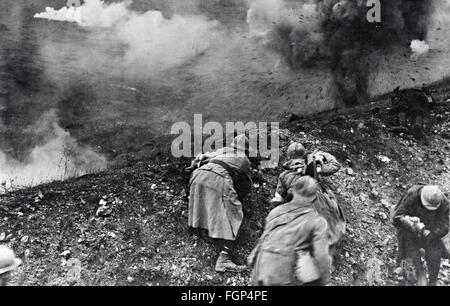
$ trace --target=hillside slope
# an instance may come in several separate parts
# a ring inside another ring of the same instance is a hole
[[[213,271],[216,252],[206,241],[193,235],[187,228],[186,174],[181,171],[188,161],[172,160],[164,146],[156,154],[145,151],[126,158],[122,165],[104,172],[63,182],[56,182],[18,191],[0,196],[0,242],[9,244],[24,261],[24,265],[13,275],[13,284],[23,285],[248,285],[249,275],[217,274]],[[392,124],[394,119],[387,109],[372,108],[364,113],[311,121],[304,120],[287,122],[281,133],[282,154],[291,140],[301,141],[309,148],[319,148],[335,154],[345,167],[329,181],[344,207],[348,222],[348,231],[338,250],[339,257],[333,276],[333,285],[385,285],[408,284],[412,281],[407,269],[402,271],[395,265],[396,249],[395,231],[389,220],[389,207],[396,203],[407,187],[416,182],[428,182],[440,184],[450,191],[449,169],[450,165],[450,126],[447,121],[450,106],[444,105],[435,111],[428,122],[427,129],[429,144],[418,143],[408,132],[397,131]],[[261,177],[255,177],[253,191],[245,206],[246,219],[242,231],[238,249],[239,259],[243,261],[254,245],[261,231],[264,219],[271,207],[268,202],[274,191],[277,175],[282,169],[266,170]],[[450,284],[450,262],[444,261],[439,284]]]

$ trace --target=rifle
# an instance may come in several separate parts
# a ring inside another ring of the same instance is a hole
[[[318,182],[320,181],[317,171],[317,163],[316,158],[317,157],[313,156],[313,166],[314,180],[315,178]]]

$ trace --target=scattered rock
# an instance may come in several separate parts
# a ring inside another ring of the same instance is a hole
[[[106,217],[110,216],[112,212],[112,208],[111,208],[107,206],[100,206],[97,210],[96,212],[96,216],[99,217]]]
[[[391,162],[390,158],[389,158],[386,156],[382,155],[378,155],[377,158],[379,160],[382,162],[387,164]]]
[[[22,244],[26,244],[29,240],[29,236],[23,236],[20,241]]]
[[[44,196],[41,190],[40,189],[34,198],[34,202],[37,203],[41,202],[44,198]]]
[[[156,184],[152,184],[150,188],[152,191],[156,190],[157,189],[157,185]]]
[[[81,266],[82,268],[81,262],[79,259],[73,258],[71,259],[69,259],[66,263],[66,267],[68,267],[68,271],[66,275],[66,279],[70,282],[77,282],[80,280],[81,276]]]
[[[70,250],[66,250],[61,253],[60,254],[61,257],[67,258],[71,255],[71,251]]]
[[[382,282],[382,273],[381,268],[383,264],[379,259],[374,257],[374,258],[369,259],[367,263],[367,268],[366,279],[369,284],[370,285],[381,284]]]
[[[381,212],[377,215],[379,215],[381,219],[386,220],[388,219],[387,215],[385,213]]]
[[[391,206],[389,202],[387,200],[383,199],[381,201],[382,206],[386,208],[390,208]]]
[[[371,195],[376,198],[379,196],[379,193],[374,189],[371,190]]]
[[[346,174],[350,176],[354,176],[355,173],[354,173],[353,169],[349,168],[346,169]]]

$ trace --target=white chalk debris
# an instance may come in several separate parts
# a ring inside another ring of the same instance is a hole
[[[56,9],[50,7],[46,7],[45,12],[35,14],[33,18],[38,18],[51,20],[58,21],[75,22],[81,24],[81,13],[82,7],[71,6],[69,7],[64,7],[58,10],[54,10]]]
[[[425,41],[417,40],[413,40],[410,45],[411,50],[413,54],[412,53],[411,59],[416,60],[420,57],[425,55],[429,52],[430,48],[430,47]]]

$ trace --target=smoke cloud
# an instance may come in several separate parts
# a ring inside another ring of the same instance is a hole
[[[40,145],[36,145],[30,152],[24,160],[17,160],[0,151],[0,193],[12,189],[32,186],[40,183],[58,180],[62,180],[83,175],[89,173],[97,172],[106,168],[107,164],[106,158],[89,147],[78,144],[67,131],[63,130],[57,123],[58,119],[54,110],[46,113],[40,118],[39,123],[35,124],[24,129],[24,132],[30,134],[35,138],[39,138]]]
[[[410,46],[411,50],[413,53],[411,57],[412,59],[416,60],[420,57],[426,55],[430,49],[430,46],[424,41],[417,40],[413,40]]]
[[[334,77],[338,95],[348,106],[368,100],[367,92],[369,76],[377,67],[376,57],[371,56],[376,52],[381,52],[387,56],[401,47],[409,47],[412,40],[422,41],[426,40],[431,17],[434,6],[433,1],[409,0],[391,0],[381,1],[381,23],[370,23],[367,19],[367,0],[266,0],[267,5],[263,5],[257,0],[251,0],[248,15],[248,21],[251,28],[269,27],[268,37],[278,49],[288,65],[295,69],[308,68],[326,63],[331,67],[331,71]],[[420,51],[424,51],[421,45]]]
[[[380,94],[394,82],[401,82],[408,78],[385,78],[373,85],[371,81],[383,73],[393,75],[398,71],[385,69],[396,60],[380,62],[394,54],[406,62],[411,54],[420,54],[420,60],[427,60],[426,55],[441,47],[427,37],[429,24],[448,23],[449,1],[382,0],[382,24],[371,24],[366,21],[367,0],[247,0],[248,8],[242,1],[160,0],[110,1],[86,0],[80,8],[44,8],[47,3],[56,4],[57,0],[23,1],[6,0],[0,12],[4,26],[0,25],[3,43],[0,47],[0,127],[0,148],[2,180],[23,177],[22,186],[48,177],[59,178],[90,172],[90,168],[104,168],[106,159],[82,143],[101,145],[103,154],[114,158],[116,147],[132,150],[143,141],[133,131],[147,131],[156,126],[162,130],[167,123],[190,117],[192,113],[203,111],[231,120],[238,118],[260,119],[265,114],[275,119],[282,111],[296,109],[300,112],[309,113],[334,107],[342,100],[348,105],[365,101],[369,92],[376,86]],[[72,148],[69,162],[62,168],[53,165],[67,156],[67,147]],[[27,128],[41,121],[48,123],[37,134]],[[433,13],[433,3],[447,8]],[[51,117],[46,112],[50,109],[57,109]],[[287,65],[279,65],[280,55]],[[431,51],[424,52],[428,43]],[[251,38],[246,31],[247,24]]]
[[[134,112],[152,97],[147,95],[142,102],[142,88],[149,84],[163,82],[164,86],[176,86],[166,79],[158,81],[162,72],[175,68],[199,57],[212,45],[219,42],[223,45],[224,33],[218,22],[198,13],[197,1],[174,1],[173,8],[182,9],[186,14],[180,15],[175,11],[169,12],[168,1],[162,1],[165,10],[134,10],[133,6],[144,5],[133,1],[109,2],[97,0],[86,0],[81,7],[45,8],[45,11],[34,15],[24,3],[13,3],[11,11],[18,12],[18,18],[10,18],[6,32],[10,43],[17,52],[11,53],[5,48],[5,56],[0,60],[8,63],[11,73],[0,80],[0,91],[8,93],[0,97],[0,129],[0,182],[4,189],[30,185],[77,176],[104,169],[107,164],[106,158],[89,147],[79,144],[65,128],[85,124],[94,126],[105,117],[124,119],[121,113]],[[141,112],[142,120],[148,121],[153,118]],[[36,23],[28,20],[33,16],[41,20]],[[138,125],[138,119],[132,118],[134,124]],[[37,68],[30,73],[31,66]],[[22,82],[24,87],[17,90]],[[30,57],[24,59],[22,53]],[[19,69],[22,64],[26,69]]]
[[[181,64],[192,58],[201,54],[213,43],[220,40],[222,33],[219,28],[219,23],[201,15],[174,15],[169,18],[164,17],[162,12],[158,10],[151,10],[144,12],[138,12],[131,9],[132,1],[108,3],[98,0],[88,0],[79,8],[63,8],[59,10],[47,7],[46,12],[34,15],[35,17],[61,21],[75,22],[79,25],[88,28],[89,33],[87,41],[90,45],[100,41],[113,48],[108,55],[100,54],[93,62],[88,61],[93,58],[88,55],[86,49],[73,50],[76,60],[71,63],[78,63],[78,67],[89,66],[90,71],[107,66],[111,71],[115,69],[137,77],[153,75]],[[67,50],[62,50],[60,46],[49,43],[44,47],[45,53],[50,54],[58,60],[58,55],[62,57],[67,56]],[[114,57],[114,50],[118,51]]]

